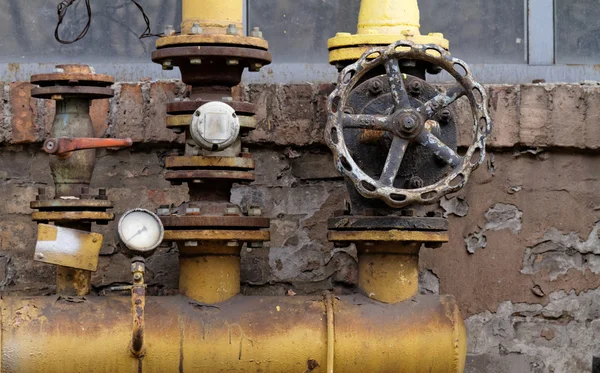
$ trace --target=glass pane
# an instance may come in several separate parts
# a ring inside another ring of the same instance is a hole
[[[84,63],[107,63],[150,62],[150,55],[154,47],[155,38],[137,39],[146,27],[142,14],[131,0],[101,1],[91,0],[92,20],[90,29],[86,37],[72,45],[62,45],[53,38],[57,20],[56,6],[60,1],[36,0],[0,0],[0,47],[2,51],[0,62],[9,63],[67,63],[71,62]],[[140,1],[151,22],[152,33],[161,33],[167,24],[178,25],[181,19],[179,2],[169,2],[162,0],[146,0]],[[84,0],[77,0],[68,10],[62,26],[60,34],[63,39],[71,39],[77,36],[87,22],[87,12]]]
[[[355,32],[357,23],[360,0],[248,0],[248,27],[259,26],[263,32],[263,36],[268,40],[274,63],[328,63],[327,40],[338,32]]]
[[[558,64],[600,64],[600,8],[598,5],[598,0],[555,0],[555,37],[556,59]]]
[[[429,0],[418,0],[421,12],[421,33],[442,32],[450,42],[450,50],[453,56],[465,60],[468,64],[478,63],[501,64],[526,63],[526,45],[525,4],[524,0],[457,0],[451,1]]]
[[[525,63],[525,9],[524,0],[457,0],[453,1],[427,0],[420,0],[422,33],[443,32],[450,41],[452,54],[471,63]],[[326,41],[337,32],[356,32],[360,0],[249,0],[249,26],[260,26],[270,44],[275,63],[297,62],[304,63],[327,63]]]

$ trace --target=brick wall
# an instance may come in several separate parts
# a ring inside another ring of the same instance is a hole
[[[469,329],[469,361],[467,372],[493,373],[498,372],[573,373],[590,372],[593,354],[600,355],[600,343],[596,337],[600,331],[600,181],[600,85],[497,85],[487,86],[495,127],[489,143],[490,151],[486,164],[476,171],[468,187],[440,202],[451,222],[451,242],[440,249],[422,251],[421,280],[422,292],[455,294],[459,302]],[[354,249],[335,249],[326,240],[326,219],[341,206],[347,193],[321,137],[325,122],[325,101],[331,85],[255,85],[239,89],[237,94],[257,104],[259,128],[249,137],[249,145],[257,160],[257,181],[251,185],[234,187],[234,203],[261,203],[272,220],[270,247],[243,251],[244,292],[248,294],[284,294],[289,288],[300,294],[321,292],[325,288],[341,293],[348,292],[356,281],[356,265]],[[40,151],[40,143],[47,135],[54,114],[53,102],[29,99],[29,83],[5,83],[1,91],[3,108],[0,112],[0,190],[5,200],[0,206],[0,285],[4,294],[47,294],[53,292],[53,267],[31,261],[36,227],[30,220],[29,201],[33,199],[38,186],[52,186],[47,155]],[[155,208],[162,204],[178,204],[186,200],[186,186],[172,187],[163,179],[163,158],[181,145],[182,138],[164,128],[165,102],[183,93],[185,87],[176,81],[153,82],[117,83],[115,99],[96,101],[91,110],[96,134],[133,138],[136,143],[130,150],[100,151],[92,187],[106,187],[117,214],[134,207]],[[130,281],[127,259],[116,251],[115,224],[97,229],[107,235],[98,271],[93,277],[95,293],[105,293],[109,286]],[[151,294],[173,294],[177,286],[177,250],[164,246],[148,263]],[[469,145],[470,127],[460,128],[460,146]],[[469,118],[467,108],[461,107],[459,116]]]

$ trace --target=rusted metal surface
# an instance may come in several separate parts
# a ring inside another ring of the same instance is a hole
[[[56,266],[56,293],[62,296],[75,296],[82,297],[88,295],[91,290],[91,272],[86,270],[61,266]]]
[[[81,269],[91,271],[96,271],[97,267],[99,254],[103,241],[103,235],[96,233],[91,233],[84,231],[44,224],[39,224],[36,244],[34,256],[34,260],[41,262],[67,267]]]
[[[32,220],[42,222],[46,222],[50,221],[55,222],[66,222],[89,221],[112,221],[115,217],[113,213],[94,211],[73,211],[47,212],[32,212]]]
[[[469,68],[463,61],[454,58],[444,49],[436,45],[416,45],[408,41],[399,41],[386,48],[374,48],[365,53],[357,62],[346,67],[340,74],[338,85],[328,100],[328,122],[325,134],[326,141],[333,153],[336,165],[363,197],[380,199],[393,208],[403,207],[412,204],[426,204],[435,202],[444,195],[462,189],[472,172],[485,160],[485,144],[487,136],[491,131],[492,124],[488,113],[486,92],[473,78]],[[464,156],[459,155],[430,132],[425,123],[462,96],[468,97],[473,115],[473,142]],[[399,64],[400,60],[415,60],[437,65],[445,70],[457,80],[458,85],[438,95],[416,108],[412,106]],[[399,171],[408,145],[414,141],[429,149],[441,160],[451,166],[450,171],[442,178],[431,184],[409,189],[394,186],[394,182]],[[364,114],[356,115],[346,110],[350,93],[374,68],[384,66],[387,73],[388,83],[393,95],[392,114],[383,116],[373,116]],[[352,157],[346,143],[344,128],[355,128],[379,130],[390,134],[392,141],[388,155],[382,166],[383,171],[378,178],[364,172]]]
[[[167,105],[167,114],[175,115],[184,114],[192,114],[201,106],[205,104],[211,102],[208,100],[191,100],[187,101],[179,101],[169,102]],[[256,112],[256,106],[252,103],[236,101],[224,102],[231,106],[235,110],[237,114],[242,115],[254,115]],[[191,124],[191,116],[189,122]]]
[[[133,141],[129,138],[122,139],[102,138],[50,138],[45,140],[43,146],[43,150],[47,153],[63,157],[74,151],[89,149],[108,148],[116,148],[129,147],[133,145]]]
[[[262,38],[250,37],[241,37],[236,35],[210,34],[206,34],[202,35],[180,35],[163,37],[157,40],[156,47],[160,49],[166,47],[186,45],[196,45],[200,46],[205,45],[228,45],[242,47],[248,47],[265,50],[268,50],[268,42]]]
[[[131,350],[133,355],[138,358],[143,356],[145,352],[144,337],[145,321],[145,300],[146,286],[144,281],[145,267],[145,262],[143,258],[137,257],[132,259],[131,269],[133,277],[133,283],[131,289],[132,315],[133,317],[133,328],[131,342]]]
[[[164,297],[146,297],[144,339],[146,350],[142,363],[129,353],[131,334],[131,297],[104,297],[88,296],[84,299],[48,297],[2,297],[2,368],[3,372],[122,372],[188,372],[221,370],[240,373],[275,372],[306,372],[309,366],[318,371],[326,371],[328,351],[327,306],[323,297],[248,297],[238,296],[214,305],[203,304],[182,296]],[[413,373],[461,373],[466,355],[464,325],[452,296],[416,296],[413,301],[386,305],[359,295],[335,297],[332,302],[335,349],[335,372],[386,373],[401,366]]]
[[[30,208],[45,211],[74,210],[80,209],[87,210],[104,210],[112,208],[114,206],[112,201],[96,199],[51,199],[53,200],[35,201],[30,202]],[[101,196],[94,196],[97,198]]]
[[[258,49],[242,47],[218,46],[179,46],[177,47],[172,47],[155,50],[152,54],[152,61],[159,63],[166,59],[172,59],[175,65],[179,65],[179,63],[189,63],[189,58],[213,58],[228,59],[237,58],[243,61],[261,63],[266,65],[272,61],[271,54],[267,51]]]
[[[70,97],[86,98],[91,100],[96,99],[104,99],[114,97],[114,92],[112,88],[87,86],[46,86],[44,87],[39,87],[31,89],[31,96],[36,98],[60,100]]]
[[[240,171],[212,170],[179,170],[177,171],[167,171],[165,174],[165,179],[171,181],[176,181],[178,180],[183,181],[192,180],[215,179],[225,180],[246,181],[254,181],[255,177],[254,172]]]
[[[188,228],[193,227],[198,229],[214,227],[233,228],[269,228],[271,219],[262,217],[229,216],[190,216],[172,215],[170,216],[159,216],[165,227],[170,228]]]
[[[448,220],[443,218],[429,217],[411,217],[389,216],[342,216],[328,219],[328,229],[333,230],[386,230],[431,231],[444,231],[448,230]]]
[[[419,242],[435,242],[444,243],[449,241],[448,232],[423,231],[387,230],[389,231],[366,231],[328,231],[328,240],[335,242]]]
[[[233,230],[232,230],[165,230],[164,235],[164,241],[186,241],[190,240],[205,241],[229,241],[252,242],[260,242],[269,241],[270,237],[270,232],[266,231]]]
[[[165,167],[168,169],[202,168],[236,169],[242,169],[253,170],[255,167],[255,162],[252,158],[232,157],[216,157],[194,156],[178,156],[176,157],[167,157],[165,161]]]
[[[41,86],[61,85],[68,86],[78,85],[89,86],[111,86],[114,82],[114,78],[111,76],[102,74],[82,73],[69,73],[65,72],[61,73],[38,74],[32,75],[30,81],[33,84]]]

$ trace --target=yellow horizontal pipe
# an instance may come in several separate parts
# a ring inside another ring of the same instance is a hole
[[[322,297],[250,297],[238,296],[217,305],[204,305],[182,296],[146,298],[144,343],[146,349],[143,359],[134,358],[129,349],[132,329],[130,297],[102,297],[90,296],[80,300],[52,297],[4,297],[1,301],[1,371],[5,373],[20,372],[36,373],[105,372],[241,372],[326,372],[328,343],[332,343],[335,371],[347,373],[379,373],[400,372],[423,373],[462,373],[466,354],[464,326],[453,297],[421,296],[410,302],[386,305],[358,295],[333,298],[333,342],[328,336],[326,303]]]

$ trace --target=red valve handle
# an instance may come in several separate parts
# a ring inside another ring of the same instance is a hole
[[[128,147],[133,145],[133,141],[129,138],[123,139],[95,138],[49,138],[44,143],[43,148],[45,152],[66,158],[72,151],[100,148],[115,148]]]

